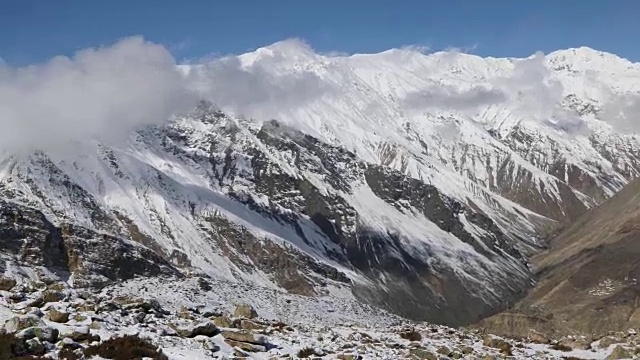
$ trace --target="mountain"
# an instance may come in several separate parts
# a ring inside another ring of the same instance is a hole
[[[640,88],[640,66],[611,55],[584,48],[521,59],[482,58],[453,51],[426,55],[411,49],[397,49],[370,55],[333,56],[318,54],[299,41],[286,41],[246,54],[180,68],[188,82],[206,98],[190,113],[178,116],[164,126],[147,127],[133,134],[126,142],[113,145],[82,138],[63,151],[5,152],[0,156],[0,193],[5,221],[0,224],[8,269],[39,265],[78,286],[100,287],[137,276],[182,276],[193,273],[239,284],[250,284],[307,296],[356,299],[410,318],[454,325],[470,324],[515,302],[534,284],[534,276],[527,256],[545,249],[547,233],[560,223],[573,220],[611,196],[636,177],[640,169],[638,137],[622,129],[633,124],[630,111]],[[39,250],[47,255],[33,263],[29,262]],[[56,256],[48,254],[54,240]]]
[[[530,328],[553,336],[570,334],[605,335],[612,331],[626,331],[640,326],[638,303],[639,294],[638,279],[640,247],[638,243],[638,222],[640,218],[640,180],[635,180],[610,199],[580,217],[551,241],[549,249],[532,258],[540,279],[535,287],[511,309],[484,321],[483,325],[492,331],[526,336]]]

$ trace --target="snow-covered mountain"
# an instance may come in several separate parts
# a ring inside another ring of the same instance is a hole
[[[457,325],[471,322],[506,306],[533,284],[527,255],[545,246],[544,233],[559,222],[574,218],[612,195],[640,172],[639,138],[629,131],[640,86],[640,65],[583,47],[524,59],[482,58],[452,51],[426,55],[408,48],[367,55],[333,56],[318,54],[299,41],[286,41],[246,54],[179,68],[205,99],[193,112],[173,119],[167,126],[147,128],[132,135],[126,144],[116,146],[85,140],[69,145],[74,151],[24,154],[4,153],[0,160],[0,195],[12,205],[3,205],[8,220],[39,210],[45,215],[62,243],[81,229],[110,235],[103,241],[150,249],[178,272],[202,272],[219,279],[251,283],[310,296],[354,297],[409,317]],[[78,251],[55,264],[78,284],[101,285],[119,277],[104,271],[78,271],[122,265],[119,257],[105,264]],[[28,244],[11,253],[17,263],[42,245],[30,240],[30,234],[10,229],[26,225],[17,220],[2,222],[6,232]]]

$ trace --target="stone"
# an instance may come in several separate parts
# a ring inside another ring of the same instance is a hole
[[[0,277],[0,290],[7,291],[8,291],[14,288],[17,283],[15,279],[3,275],[1,276]]]
[[[458,348],[458,349],[461,353],[465,355],[472,354],[474,351],[473,347],[466,345],[460,345]]]
[[[64,300],[66,296],[61,292],[60,291],[52,290],[47,290],[43,291],[42,296],[44,303],[56,302]]]
[[[559,344],[560,345],[567,348],[583,350],[590,350],[591,348],[591,342],[584,338],[580,337],[578,338],[566,338],[560,339]]]
[[[446,346],[442,346],[438,348],[436,352],[443,355],[448,356],[451,354],[451,350],[447,347]]]
[[[235,309],[234,312],[234,316],[237,317],[249,319],[252,319],[258,316],[257,312],[256,311],[251,305],[244,303],[242,304],[238,304]]]
[[[253,333],[246,331],[230,331],[226,330],[222,332],[222,336],[227,340],[231,340],[240,342],[244,342],[256,344],[267,344],[268,342],[266,338],[261,336],[257,338]]]
[[[52,307],[49,311],[48,316],[49,314],[49,319],[54,322],[61,323],[65,323],[69,321],[69,313],[58,309],[54,307]]]
[[[632,358],[632,356],[626,349],[619,345],[617,346],[616,346],[612,352],[606,359],[611,360],[624,359],[628,359]]]
[[[30,327],[39,326],[47,326],[39,317],[35,315],[30,314],[25,316],[19,317],[13,317],[6,321],[4,328],[7,333],[15,333],[22,330]]]
[[[241,319],[239,322],[239,327],[240,329],[249,330],[262,330],[266,329],[266,326],[258,323],[257,322],[245,319]]]
[[[529,333],[528,337],[529,341],[533,343],[543,344],[547,344],[551,341],[544,334],[537,332],[533,330],[530,330]]]
[[[25,341],[25,346],[28,353],[32,355],[40,355],[44,354],[45,350],[45,346],[42,343],[38,338],[32,338]]]
[[[218,327],[223,328],[229,328],[233,327],[233,322],[229,317],[225,316],[220,316],[215,318],[211,321]]]
[[[512,355],[511,354],[512,345],[508,342],[501,338],[491,335],[486,335],[483,339],[483,345],[487,347],[499,349],[501,353],[508,355]]]
[[[206,321],[204,322],[198,323],[186,326],[182,326],[174,325],[172,327],[180,337],[192,338],[199,335],[203,335],[209,337],[214,336],[220,333],[219,329],[211,322]]]
[[[624,341],[616,337],[612,336],[607,336],[600,339],[599,344],[600,348],[607,348],[612,345],[624,342]]]
[[[22,330],[16,334],[16,337],[23,339],[28,339],[37,338],[41,341],[46,341],[52,343],[58,339],[59,333],[58,329],[46,326],[34,326]]]
[[[242,350],[250,352],[266,352],[267,350],[265,346],[257,344],[245,342],[237,341],[229,339],[225,339],[225,342],[234,347],[236,347]]]
[[[85,326],[80,326],[82,327],[77,327],[70,330],[62,333],[61,336],[65,338],[68,338],[74,341],[79,342],[85,341],[89,339],[91,335],[89,327]]]
[[[410,350],[409,354],[411,358],[415,359],[434,360],[438,360],[438,356],[435,354],[431,352],[421,348],[415,348]]]

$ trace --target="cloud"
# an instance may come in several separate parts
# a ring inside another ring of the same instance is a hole
[[[424,90],[408,94],[403,101],[405,106],[413,109],[423,107],[433,107],[447,109],[458,110],[477,109],[479,106],[503,102],[508,98],[502,91],[485,86],[476,86],[466,89],[461,89],[448,85],[435,84]]]
[[[551,72],[545,64],[545,57],[542,52],[538,52],[527,59],[517,60],[514,64],[513,72],[511,76],[499,78],[495,84],[505,93],[511,95],[511,99],[515,104],[515,111],[531,120],[535,120],[560,130],[571,133],[576,133],[584,130],[585,126],[584,121],[576,114],[566,109],[561,105],[564,98],[564,88],[560,81],[552,79]]]
[[[640,94],[636,93],[632,93],[630,94],[625,94],[611,95],[609,99],[604,105],[599,117],[603,119],[618,131],[623,133],[630,132],[640,132]]]
[[[290,63],[292,53],[296,56],[316,56],[307,45],[293,41],[288,41],[264,51],[251,61],[244,61],[237,57],[226,57],[212,62],[197,66],[190,72],[187,79],[193,88],[203,97],[211,101],[223,109],[240,115],[262,119],[275,116],[285,110],[291,110],[317,100],[331,90],[331,86],[319,77],[315,72],[301,68],[293,70],[285,65]],[[291,48],[297,46],[302,47],[297,49]]]
[[[194,94],[189,91],[170,53],[162,46],[145,41],[142,37],[130,37],[109,46],[79,51],[71,58],[60,56],[42,64],[19,68],[15,68],[0,63],[0,147],[16,150],[26,150],[39,149],[52,150],[79,139],[93,138],[103,141],[116,141],[128,136],[131,132],[145,125],[164,123],[174,113],[188,110],[195,102]]]

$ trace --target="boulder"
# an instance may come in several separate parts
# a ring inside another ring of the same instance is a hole
[[[37,338],[32,338],[27,340],[26,340],[24,344],[28,353],[32,355],[40,355],[44,354],[45,350],[45,347],[43,343]]]
[[[233,327],[233,322],[229,317],[225,316],[220,316],[215,318],[211,321],[218,327],[223,328],[229,328]]]
[[[172,327],[180,337],[192,338],[201,335],[210,337],[216,335],[220,333],[219,329],[211,322],[205,321],[206,322],[197,323],[185,326],[174,325]]]
[[[621,346],[617,345],[612,352],[606,359],[610,360],[625,359],[629,359],[633,357],[626,349]]]
[[[227,340],[257,344],[263,345],[268,343],[267,339],[262,336],[256,336],[252,333],[247,331],[232,331],[226,330],[222,332],[222,336]]]
[[[501,353],[508,355],[512,355],[511,354],[512,345],[504,339],[491,335],[486,335],[483,339],[483,345],[492,348],[499,349]]]
[[[58,329],[47,326],[34,326],[22,330],[16,334],[16,337],[27,340],[29,339],[36,338],[41,341],[45,341],[53,343],[58,339],[59,333]]]
[[[235,309],[234,312],[234,316],[237,317],[243,318],[250,319],[257,317],[258,315],[256,311],[251,305],[244,303],[242,304],[238,304]]]
[[[51,321],[59,323],[65,323],[70,320],[69,319],[69,313],[61,310],[59,310],[54,307],[53,307],[48,311],[49,318]]]
[[[612,345],[615,344],[621,343],[625,342],[621,339],[614,336],[607,336],[600,339],[599,344],[600,348],[607,348]]]
[[[7,291],[11,290],[17,283],[15,279],[3,275],[1,276],[0,277],[0,290]]]
[[[230,345],[245,351],[252,352],[266,352],[267,350],[265,346],[257,344],[238,341],[231,340],[229,339],[225,339],[226,342]]]
[[[44,303],[57,302],[65,299],[66,296],[61,292],[60,291],[52,290],[47,290],[43,291],[42,296]]]
[[[31,314],[25,316],[19,317],[13,317],[6,321],[4,328],[7,333],[15,333],[22,330],[30,327],[39,326],[47,326],[38,316]]]
[[[66,338],[68,338],[76,342],[80,342],[85,341],[91,338],[91,335],[89,327],[85,326],[80,326],[82,327],[77,327],[70,330],[66,331],[61,334],[61,337]]]
[[[543,334],[530,329],[528,337],[529,341],[533,343],[544,344],[548,344],[551,340]]]
[[[410,350],[409,355],[411,359],[432,360],[438,360],[438,356],[435,354],[431,352],[421,348],[415,348]]]

